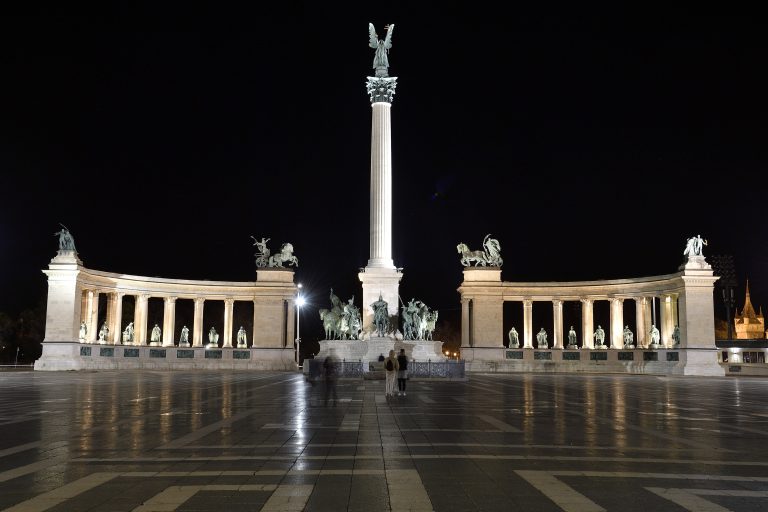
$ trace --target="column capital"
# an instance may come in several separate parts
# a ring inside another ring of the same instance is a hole
[[[179,298],[175,296],[164,297],[164,301],[166,304],[171,303],[175,303],[175,301]]]
[[[139,293],[141,294],[137,294],[136,297],[137,300],[146,301],[150,298],[150,294],[144,293]]]
[[[199,297],[197,297],[193,299],[195,304],[196,305],[200,304],[201,305],[205,302],[205,298]]]
[[[581,298],[579,299],[582,304],[590,304],[590,305],[594,303],[594,299],[592,298]]]
[[[563,302],[563,300],[557,299],[552,299],[553,306],[562,306]]]
[[[524,299],[522,300],[524,307],[532,307],[533,301],[532,299]]]
[[[229,306],[231,306],[234,304],[235,300],[234,298],[225,298],[224,301],[225,304]]]
[[[366,84],[367,90],[372,104],[381,102],[388,103],[392,103],[395,92],[397,77],[372,77],[368,76]]]
[[[125,296],[126,294],[126,292],[120,291],[113,291],[114,294],[119,298],[121,298]]]

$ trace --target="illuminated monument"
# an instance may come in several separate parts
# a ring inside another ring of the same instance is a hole
[[[390,77],[388,73],[388,60],[387,53],[390,47],[394,24],[388,26],[385,40],[379,40],[372,23],[369,27],[370,46],[376,49],[373,65],[375,76],[367,78],[367,89],[372,105],[370,196],[370,257],[366,266],[359,274],[363,290],[363,332],[373,332],[373,312],[371,305],[381,297],[387,303],[390,316],[397,316],[399,300],[399,283],[403,276],[402,272],[395,267],[392,257],[392,160],[391,137],[391,108],[396,86],[397,77]]]

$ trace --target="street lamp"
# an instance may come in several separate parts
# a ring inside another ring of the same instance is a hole
[[[301,340],[300,335],[300,317],[301,307],[305,304],[305,300],[301,293],[302,284],[298,284],[297,287],[298,289],[296,303],[297,310],[296,319],[296,363],[300,368],[300,344]]]

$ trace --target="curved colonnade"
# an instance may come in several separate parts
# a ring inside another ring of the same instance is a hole
[[[157,298],[163,299],[162,341],[151,345],[171,348],[179,344],[180,326],[176,325],[176,300],[191,299],[194,304],[194,318],[189,340],[192,349],[204,348],[204,303],[212,301],[222,301],[224,306],[223,328],[221,348],[233,348],[233,312],[236,301],[248,301],[253,303],[253,329],[247,336],[251,350],[264,350],[269,358],[281,360],[275,368],[285,368],[285,360],[293,360],[296,286],[293,281],[294,271],[286,268],[258,269],[256,282],[233,282],[171,279],[129,275],[106,272],[85,268],[74,251],[60,251],[43,272],[48,276],[48,298],[43,356],[34,364],[36,369],[69,369],[63,360],[75,352],[63,346],[67,344],[145,346],[150,345],[147,320],[149,299]],[[135,304],[132,318],[123,318],[123,302],[126,296],[134,296]],[[122,334],[124,325],[133,321],[134,333],[132,342],[123,343]],[[98,339],[100,313],[106,313],[107,336],[102,340]],[[106,312],[98,310],[100,295],[106,295]],[[85,339],[79,339],[81,322],[87,326]],[[75,360],[74,367],[83,367]],[[91,354],[90,349],[79,354]]]
[[[484,362],[494,362],[491,368],[497,368],[500,360],[513,369],[521,364],[508,360],[503,329],[503,302],[520,302],[523,309],[522,349],[534,349],[533,338],[532,311],[534,302],[547,302],[551,304],[553,315],[551,349],[564,349],[563,306],[566,301],[577,301],[581,303],[581,324],[582,338],[579,343],[581,349],[594,349],[594,304],[598,301],[607,301],[610,305],[610,324],[605,330],[610,349],[623,350],[624,302],[630,300],[635,302],[636,345],[640,349],[648,349],[650,343],[649,334],[652,325],[657,325],[661,334],[660,349],[675,349],[678,353],[667,361],[675,361],[675,372],[695,374],[723,375],[717,361],[714,333],[713,286],[717,279],[704,257],[691,259],[675,274],[627,279],[569,282],[502,282],[500,268],[469,267],[464,270],[464,280],[458,290],[461,296],[462,310],[462,356],[466,359],[478,363],[469,365],[474,370],[489,367]],[[672,336],[676,325],[680,330],[680,343],[675,345]],[[658,300],[658,318],[653,322],[655,316],[652,310],[654,300]],[[550,355],[541,359],[553,360]],[[580,360],[577,355],[571,360]]]

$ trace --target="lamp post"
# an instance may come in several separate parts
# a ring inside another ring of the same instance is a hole
[[[305,300],[301,293],[302,284],[297,284],[298,290],[296,302],[297,311],[296,318],[296,363],[298,367],[301,367],[300,362],[300,345],[301,341],[300,334],[300,317],[301,307],[305,304]]]

